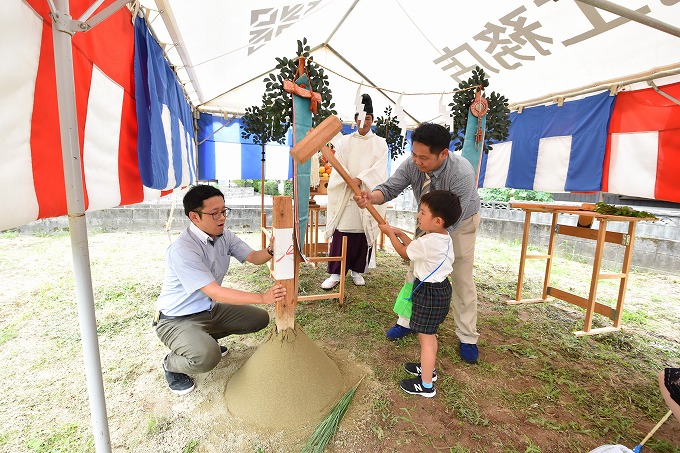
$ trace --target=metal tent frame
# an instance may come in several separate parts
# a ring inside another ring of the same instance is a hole
[[[96,452],[110,452],[111,448],[97,332],[84,202],[84,194],[77,118],[72,47],[72,37],[77,32],[86,32],[120,9],[129,0],[117,0],[92,18],[89,18],[104,0],[96,0],[79,19],[75,20],[71,17],[69,0],[57,0],[56,6],[52,0],[48,0],[52,18],[57,93],[62,151],[67,200],[69,227],[74,267],[76,294],[88,392]]]
[[[60,130],[67,199],[69,225],[75,276],[76,294],[91,415],[96,452],[110,452],[111,448],[97,332],[84,203],[84,196],[75,101],[75,89],[72,48],[72,40],[75,33],[88,31],[131,1],[127,0],[116,0],[97,14],[92,15],[106,0],[95,0],[85,13],[75,21],[71,16],[69,0],[47,0],[50,8],[52,19]],[[203,99],[202,91],[193,72],[193,66],[173,16],[168,0],[156,0],[165,24],[183,63],[182,69],[189,75],[190,80],[182,82],[188,99],[192,93]],[[680,37],[680,29],[671,25],[604,0],[577,0],[575,1],[597,7],[671,34]],[[355,0],[334,28],[326,41],[315,48],[325,48],[336,54],[338,58],[345,59],[342,55],[334,50],[328,42],[357,4]],[[649,80],[663,76],[680,73],[680,65],[661,74],[656,72],[643,80]],[[572,91],[561,93],[551,94],[550,99],[575,95]],[[360,70],[348,62],[361,75]],[[189,84],[194,91],[188,91]]]

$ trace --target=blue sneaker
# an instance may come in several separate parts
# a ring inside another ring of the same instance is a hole
[[[402,338],[414,332],[409,328],[407,328],[397,324],[396,324],[386,332],[386,336],[389,341],[394,341],[400,338]]]
[[[476,364],[479,356],[478,348],[476,344],[469,344],[461,342],[459,348],[459,354],[462,360],[470,364]]]

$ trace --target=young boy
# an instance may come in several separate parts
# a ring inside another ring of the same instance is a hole
[[[436,393],[433,383],[436,379],[435,364],[437,352],[437,342],[436,333],[439,325],[444,321],[449,310],[452,288],[448,276],[451,272],[454,259],[454,252],[450,237],[446,228],[455,223],[461,215],[460,198],[451,192],[442,190],[435,190],[422,195],[417,217],[419,228],[427,234],[412,241],[405,233],[386,224],[380,226],[381,231],[388,236],[394,248],[400,256],[413,262],[415,279],[413,283],[412,304],[412,314],[410,320],[410,328],[417,332],[421,349],[421,363],[405,363],[405,370],[417,377],[400,381],[400,387],[407,393],[433,397]]]

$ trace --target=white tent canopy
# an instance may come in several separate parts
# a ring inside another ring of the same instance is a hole
[[[265,75],[275,71],[276,57],[294,58],[298,39],[307,38],[314,61],[324,66],[339,116],[346,122],[354,118],[356,89],[372,94],[376,115],[380,115],[386,106],[397,103],[401,94],[408,127],[423,121],[447,121],[441,115],[440,103],[448,105],[460,81],[468,79],[475,65],[482,67],[491,80],[489,90],[503,94],[515,105],[540,97],[548,101],[575,89],[616,86],[623,87],[630,81],[680,73],[680,0],[631,0],[618,7],[629,19],[602,9],[611,6],[610,2],[594,0],[485,0],[466,2],[443,0],[322,0],[293,3],[287,1],[259,0],[245,2],[201,1],[200,5],[182,0],[142,0],[155,36],[166,45],[167,59],[175,66],[192,104],[200,110],[239,114],[248,106],[261,104]]]
[[[609,85],[646,77],[659,78],[680,72],[680,49],[677,30],[680,25],[680,0],[629,0],[626,6],[644,16],[664,22],[663,30],[624,19],[591,6],[594,0],[493,0],[466,2],[423,0],[320,0],[291,4],[286,2],[258,0],[244,2],[167,0],[141,0],[155,36],[166,45],[167,57],[177,73],[193,106],[201,110],[240,114],[250,105],[259,105],[264,86],[262,79],[275,68],[275,57],[294,57],[298,39],[307,38],[316,62],[327,68],[338,113],[344,121],[353,118],[355,94],[361,82],[373,96],[376,113],[402,96],[408,124],[441,119],[441,103],[449,104],[451,93],[461,80],[466,80],[476,65],[482,66],[492,80],[490,89],[501,93],[515,103],[605,81]],[[95,439],[96,451],[110,451],[110,446],[98,348],[87,242],[71,37],[79,23],[66,14],[53,24],[60,128],[79,311]],[[9,24],[19,16],[40,32],[39,20],[15,2],[2,2],[7,35],[13,31]],[[26,63],[16,56],[16,45],[5,39],[1,51],[9,63]],[[47,1],[53,13],[68,13],[69,0]],[[5,76],[14,83],[20,73],[8,64]],[[93,0],[94,7],[80,18],[85,21],[105,0]],[[120,7],[125,0],[109,1],[104,4]],[[13,122],[7,121],[5,130],[14,133]],[[26,133],[29,123],[18,121]],[[5,110],[17,108],[7,101]],[[19,140],[30,153],[27,140]],[[11,88],[4,93],[10,100]]]

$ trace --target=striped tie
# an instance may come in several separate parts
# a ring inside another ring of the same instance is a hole
[[[431,184],[432,180],[431,180],[433,173],[431,172],[426,172],[425,174],[426,178],[422,185],[421,190],[421,198],[425,194],[431,190]],[[424,235],[426,232],[421,230],[417,225],[414,235],[413,239],[416,239]]]

